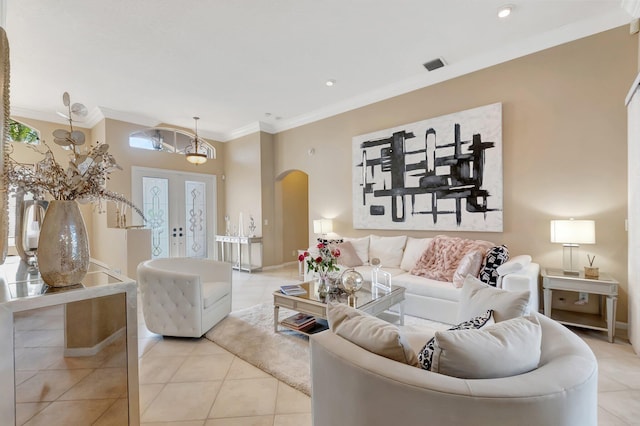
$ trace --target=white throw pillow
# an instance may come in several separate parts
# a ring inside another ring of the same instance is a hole
[[[516,318],[477,329],[450,331],[437,331],[434,338],[435,342],[431,371],[455,377],[467,379],[488,379],[514,376],[528,372],[538,367],[541,354],[541,328],[535,316]]]
[[[482,315],[471,319],[471,320],[463,322],[455,326],[448,329],[450,331],[470,329],[478,329],[488,325],[496,324],[493,318],[493,310],[489,310]],[[431,370],[432,366],[432,360],[435,348],[435,332],[433,337],[428,341],[417,354],[418,361],[422,369]]]
[[[471,275],[477,277],[483,262],[484,254],[477,249],[466,254],[461,260],[453,276],[453,283],[456,288],[461,288],[467,275]]]
[[[422,255],[427,248],[432,239],[433,238],[417,238],[409,237],[408,236],[400,266],[404,271],[409,271],[414,268],[418,260]]]
[[[346,304],[328,303],[327,308],[327,318],[331,331],[368,351],[387,358],[413,366],[418,366],[418,360],[412,348],[408,342],[402,335],[397,327],[383,320],[350,307]]]
[[[369,236],[360,238],[356,238],[344,237],[343,240],[351,242],[354,249],[360,260],[365,264],[369,264],[369,245],[370,241]]]
[[[369,256],[369,260],[376,258],[380,259],[380,264],[382,267],[399,268],[402,259],[407,237],[405,236],[383,237],[372,235],[370,237]]]
[[[485,284],[475,277],[469,275],[465,278],[461,293],[458,310],[457,321],[461,322],[480,315],[489,310],[493,310],[495,321],[499,322],[521,316],[525,314],[530,298],[530,291],[518,292],[504,290]]]
[[[525,268],[531,263],[532,259],[530,255],[518,255],[510,259],[498,267],[497,270],[499,276],[503,276],[508,274],[517,272]]]

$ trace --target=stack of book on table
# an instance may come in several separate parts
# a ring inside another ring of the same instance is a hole
[[[316,322],[315,318],[310,315],[302,313],[298,313],[282,320],[282,324],[292,329],[300,331],[307,331],[311,329],[315,326]]]
[[[302,286],[298,285],[284,285],[280,287],[283,294],[291,296],[302,295],[306,294],[307,292]]]

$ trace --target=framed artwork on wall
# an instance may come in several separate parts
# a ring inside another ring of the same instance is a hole
[[[353,228],[358,229],[462,231],[503,232],[502,105],[497,103],[354,137],[352,144],[353,155],[352,166]]]

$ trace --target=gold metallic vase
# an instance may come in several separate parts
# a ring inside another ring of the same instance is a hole
[[[63,287],[80,283],[86,274],[88,269],[90,258],[88,237],[84,221],[76,201],[51,201],[47,209],[41,229],[37,253],[38,267],[43,280],[51,287]]]

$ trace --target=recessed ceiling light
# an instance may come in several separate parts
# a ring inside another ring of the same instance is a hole
[[[335,85],[336,84],[336,80],[332,79],[330,79],[325,82],[326,87],[327,86],[330,87]]]
[[[512,6],[514,5],[504,5],[498,9],[498,17],[502,19],[509,17],[514,7]]]

